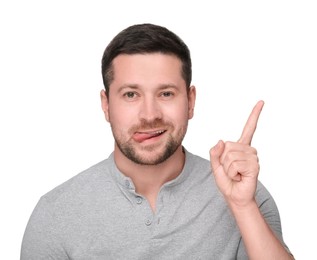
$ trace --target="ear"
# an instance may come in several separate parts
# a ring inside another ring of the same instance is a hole
[[[189,119],[193,118],[194,114],[194,110],[196,97],[196,90],[195,86],[191,86],[188,92],[188,117]]]
[[[109,103],[108,98],[106,94],[105,90],[101,90],[100,92],[101,104],[102,109],[105,115],[105,119],[109,122]]]

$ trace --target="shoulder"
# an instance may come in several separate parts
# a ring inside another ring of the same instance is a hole
[[[266,187],[262,182],[258,180],[257,184],[257,188],[255,196],[258,204],[260,206],[265,203],[270,202],[268,201],[274,202],[273,196],[270,193]]]
[[[187,168],[192,171],[204,171],[210,173],[211,173],[210,161],[192,153],[186,150],[185,149],[186,159],[185,168]]]
[[[67,259],[67,254],[65,251],[64,244],[69,235],[68,231],[74,227],[79,227],[82,220],[83,212],[92,205],[96,198],[100,197],[100,191],[102,191],[102,186],[106,187],[107,183],[111,183],[111,175],[112,163],[110,157],[98,163],[80,173],[56,187],[42,196],[35,207],[29,220],[24,234],[21,251],[21,259],[47,259],[51,256],[54,256],[54,259]]]
[[[218,190],[215,181],[213,177],[211,168],[210,161],[198,155],[186,151],[186,159],[183,171],[180,177],[184,179],[184,183],[187,189],[196,189],[199,193],[206,192],[206,196],[211,197],[218,195]]]
[[[257,186],[257,188],[255,196],[258,206],[259,207],[263,214],[270,212],[274,215],[279,216],[278,208],[275,201],[273,197],[269,191],[264,184],[260,181],[258,181]]]
[[[103,185],[112,181],[111,170],[112,172],[113,162],[111,155],[109,158],[102,161],[92,166],[76,175],[70,179],[59,185],[53,189],[42,196],[41,198],[42,202],[43,200],[50,204],[62,200],[66,200],[68,201],[73,200],[77,197],[79,198],[92,191],[97,190]]]

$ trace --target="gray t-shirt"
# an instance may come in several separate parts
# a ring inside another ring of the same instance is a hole
[[[174,259],[247,259],[242,239],[234,219],[222,195],[218,190],[211,172],[209,161],[185,151],[186,157],[184,169],[178,177],[162,186],[157,199],[156,210],[154,214],[145,198],[135,192],[134,184],[131,179],[123,175],[117,168],[112,154],[106,159],[74,177],[46,194],[40,199],[31,216],[24,235],[21,251],[21,260],[55,259],[94,260],[117,259]],[[273,199],[263,185],[259,181],[257,189],[256,199],[262,213],[273,230],[282,242],[281,224],[278,210]]]

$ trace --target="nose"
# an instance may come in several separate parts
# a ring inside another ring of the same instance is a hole
[[[140,108],[140,114],[139,112],[140,119],[148,121],[153,121],[157,119],[161,119],[162,117],[161,109],[160,106],[159,102],[152,97],[148,97],[143,99],[142,104]]]

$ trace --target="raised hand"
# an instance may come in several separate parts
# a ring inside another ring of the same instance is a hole
[[[252,138],[256,129],[258,120],[264,104],[264,101],[259,101],[253,109],[247,121],[240,138],[237,142],[224,142],[220,140],[210,151],[210,159],[213,172],[218,187],[225,197],[228,203],[238,206],[243,206],[254,200],[254,195],[256,190],[257,180],[259,172],[259,165],[257,151],[251,145]]]

